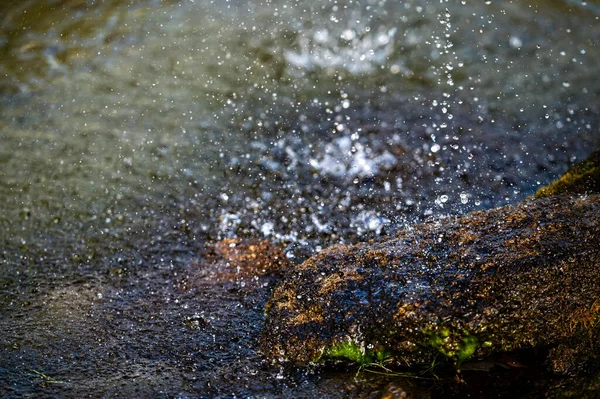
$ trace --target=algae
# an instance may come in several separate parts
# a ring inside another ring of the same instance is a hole
[[[593,153],[584,161],[572,167],[559,178],[547,186],[541,188],[536,192],[535,197],[540,198],[563,194],[583,194],[600,193],[600,149]]]
[[[459,366],[473,355],[480,346],[480,339],[471,333],[465,330],[458,332],[452,332],[447,328],[436,329],[427,327],[424,331],[426,346],[430,346],[438,351],[447,358]],[[488,346],[486,342],[481,345]]]
[[[475,336],[469,335],[465,335],[462,339],[460,344],[459,349],[456,355],[457,361],[459,365],[469,358],[474,355],[476,351],[479,346],[479,340]]]
[[[437,330],[428,328],[423,331],[425,337],[422,346],[433,348],[458,367],[472,356],[480,346],[489,346],[490,342],[481,342],[479,338],[465,330],[460,332],[452,332],[448,329],[444,328]],[[343,360],[362,366],[370,364],[383,364],[386,360],[391,359],[394,355],[392,351],[388,348],[382,347],[376,350],[368,349],[368,346],[358,344],[350,340],[323,349],[323,354],[315,361],[318,362],[325,360]]]
[[[375,363],[379,364],[383,364],[385,360],[391,357],[392,353],[387,348],[383,348],[376,350],[371,350],[359,345],[352,341],[346,341],[339,344],[324,349],[321,357],[316,361],[331,359],[336,359],[347,360],[362,366]]]

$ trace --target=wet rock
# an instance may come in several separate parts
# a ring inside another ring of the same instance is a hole
[[[600,193],[600,149],[593,153],[584,161],[572,167],[561,177],[549,185],[538,190],[536,194],[537,198],[547,197],[566,193],[573,194],[583,194]]]
[[[421,393],[413,392],[416,390],[407,383],[405,387],[403,384],[395,383],[389,383],[383,390],[379,399],[422,399],[429,398],[431,395],[425,395]]]
[[[203,261],[190,265],[190,269],[197,271],[196,277],[213,281],[238,282],[255,280],[261,277],[276,274],[290,266],[289,261],[280,247],[266,240],[260,241],[256,240],[224,239],[212,245],[208,248]]]
[[[296,364],[342,358],[361,364],[376,362],[400,365],[430,364],[443,358],[459,367],[468,358],[483,358],[496,353],[532,349],[549,353],[545,362],[556,372],[576,374],[600,358],[600,254],[600,195],[579,198],[557,197],[525,201],[519,204],[421,224],[407,229],[390,238],[353,245],[336,245],[319,253],[288,273],[274,291],[266,307],[266,320],[261,343],[263,352],[274,360]]]

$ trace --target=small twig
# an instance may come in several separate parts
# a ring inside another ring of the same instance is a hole
[[[385,376],[396,377],[400,377],[413,379],[430,380],[440,380],[440,378],[434,375],[435,378],[429,377],[424,377],[420,375],[414,373],[408,372],[404,373],[400,372],[394,372],[386,370],[385,372],[376,371],[371,369],[366,369],[365,367],[364,371],[367,372],[374,374]]]
[[[34,374],[29,374],[27,375],[33,376],[37,376],[41,377],[44,381],[44,382],[58,384],[62,384],[66,383],[64,381],[60,381],[48,376],[43,373],[36,370],[32,370]]]

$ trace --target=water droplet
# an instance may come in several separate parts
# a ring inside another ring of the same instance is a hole
[[[511,36],[509,39],[509,43],[511,47],[516,48],[521,48],[523,44],[522,40],[518,37],[514,36]]]

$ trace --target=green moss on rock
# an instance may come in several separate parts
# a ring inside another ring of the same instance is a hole
[[[593,152],[585,161],[572,167],[563,175],[558,179],[547,186],[539,189],[534,197],[540,198],[563,194],[585,194],[600,193],[600,150]]]
[[[480,344],[478,338],[474,336],[466,334],[466,335],[462,337],[461,342],[459,345],[459,350],[457,353],[457,363],[460,364],[468,359],[473,355],[474,355]]]
[[[384,348],[377,350],[369,350],[362,346],[350,341],[346,341],[323,350],[323,355],[317,360],[334,359],[346,360],[359,365],[364,365],[374,363],[382,363],[391,356],[391,352]]]
[[[328,359],[345,359],[358,364],[366,364],[370,362],[366,353],[365,350],[351,341],[336,345],[324,351],[323,358]]]
[[[480,345],[480,339],[466,330],[458,332],[452,332],[447,328],[435,329],[427,328],[423,331],[426,337],[425,344],[435,349],[459,366],[461,364],[475,354]]]

